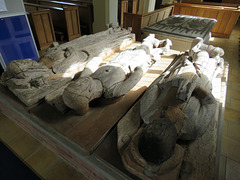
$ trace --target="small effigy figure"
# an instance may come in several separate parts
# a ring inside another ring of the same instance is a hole
[[[63,100],[66,105],[72,109],[76,110],[80,115],[84,115],[88,111],[89,107],[89,103],[93,100],[98,98],[102,98],[108,101],[115,102],[119,98],[123,96],[131,90],[135,86],[145,73],[152,64],[160,59],[160,55],[164,52],[169,50],[171,45],[171,41],[167,39],[161,41],[155,38],[153,34],[144,39],[142,44],[134,49],[126,50],[117,55],[114,59],[98,68],[95,72],[91,74],[90,66],[83,70],[82,74],[83,73],[85,77],[81,77],[75,81],[69,84],[65,89],[63,93]]]
[[[90,35],[86,35],[68,42],[62,44],[54,43],[48,48],[44,52],[37,61],[29,59],[21,60],[17,60],[9,62],[6,68],[6,72],[2,74],[0,83],[7,87],[11,91],[27,106],[31,106],[44,99],[50,104],[54,106],[60,104],[58,109],[65,109],[61,106],[62,104],[61,93],[66,86],[74,77],[78,73],[82,71],[87,63],[95,57],[107,57],[117,49],[122,47],[122,48],[127,46],[135,41],[135,35],[128,30],[117,27],[112,27],[105,31]]]
[[[118,148],[122,158],[125,168],[141,178],[150,179],[178,179],[180,169],[184,154],[184,150],[180,145],[176,144],[178,140],[194,140],[202,136],[206,131],[215,114],[218,104],[211,92],[212,88],[211,81],[217,74],[219,69],[221,69],[222,61],[221,57],[225,52],[220,48],[203,44],[202,39],[198,38],[193,41],[190,51],[176,57],[175,59],[162,75],[160,75],[146,91],[134,110],[134,114],[130,115],[131,119],[126,119],[118,124]]]

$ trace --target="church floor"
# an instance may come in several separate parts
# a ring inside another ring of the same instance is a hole
[[[225,51],[224,59],[229,63],[229,69],[227,90],[226,103],[223,128],[222,137],[221,155],[220,168],[220,172],[221,174],[220,179],[233,180],[239,180],[240,178],[240,118],[240,77],[239,79],[240,73],[240,48],[239,44],[240,40],[240,22],[239,20],[233,31],[229,39],[216,38],[210,43],[217,46],[222,47]]]
[[[221,47],[225,50],[224,60],[229,63],[229,71],[225,112],[222,137],[222,142],[220,166],[220,180],[235,180],[240,179],[240,107],[240,77],[239,79],[240,71],[239,50],[240,24],[239,21],[229,39],[215,38],[210,44]],[[69,165],[57,155],[48,149],[23,130],[0,112],[0,141],[2,142],[12,151],[35,173],[42,179],[55,179],[62,180],[69,179],[73,180],[76,179],[81,180],[86,178]]]

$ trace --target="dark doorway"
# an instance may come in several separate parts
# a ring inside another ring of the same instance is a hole
[[[0,64],[0,77],[1,75],[4,71],[4,70]]]

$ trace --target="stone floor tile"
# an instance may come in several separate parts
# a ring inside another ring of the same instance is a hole
[[[7,121],[9,122],[5,121],[0,121],[0,139],[6,143],[8,143],[17,138],[24,135],[25,133],[26,135],[26,132],[14,123],[9,120]]]
[[[231,108],[231,98],[226,98],[225,105],[225,107],[227,107]]]
[[[15,139],[9,143],[8,144],[9,147],[20,157],[24,160],[25,159],[38,150],[43,146],[42,144],[30,135],[27,133]]]
[[[239,180],[240,178],[240,163],[237,162],[228,158],[227,157],[226,170],[226,180]]]
[[[239,90],[232,89],[228,88],[227,91],[227,96],[231,98],[239,99],[240,101],[240,94]]]
[[[232,67],[232,74],[236,76],[238,76],[240,72],[240,66],[238,62],[238,66],[234,67]]]
[[[228,157],[237,161],[238,162],[240,162],[240,152],[239,154],[240,146],[240,142],[232,139],[228,137],[224,136],[222,136],[222,142],[221,151],[224,156]]]
[[[1,134],[5,134],[2,132],[4,131],[5,133],[6,129],[13,128],[20,128],[16,125],[17,124],[10,120],[10,119],[0,112],[0,132]]]
[[[228,125],[227,130],[228,128],[227,133],[228,131],[227,136],[240,142],[240,124],[238,123],[229,122]]]
[[[239,83],[228,81],[227,87],[228,89],[237,90],[235,91],[240,90],[240,83]],[[228,98],[228,97],[227,96],[227,98]]]
[[[229,75],[228,80],[232,82],[239,83],[240,83],[240,78],[234,74],[235,75],[231,74],[232,72],[232,70],[230,74],[229,72]]]
[[[225,180],[226,174],[226,167],[227,157],[223,155],[221,155],[220,158],[220,162],[218,176],[218,180]]]
[[[87,180],[87,178],[82,175],[82,174],[78,172],[72,167],[68,165],[63,161],[63,162],[57,165],[52,171],[53,172],[50,172],[46,178],[48,180]]]
[[[240,111],[237,111],[228,107],[226,107],[225,110],[224,117],[225,119],[236,123],[240,123]]]
[[[231,98],[230,108],[234,109],[235,110],[240,111],[240,99]],[[240,93],[240,92],[239,91],[239,93]]]
[[[225,120],[223,122],[223,128],[222,135],[223,135],[227,136],[228,134],[228,127],[229,121]]]
[[[36,152],[30,156],[25,160],[26,164],[31,167],[34,171],[36,173],[41,177],[44,179],[45,179],[47,175],[56,165],[62,161],[56,154],[44,147],[42,148],[41,148]]]

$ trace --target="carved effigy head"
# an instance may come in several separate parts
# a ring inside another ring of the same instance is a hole
[[[170,157],[174,151],[177,138],[177,131],[173,124],[169,119],[165,118],[159,118],[161,119],[156,119],[152,122],[147,125],[144,129],[139,136],[138,147],[139,152],[144,159],[145,159],[147,163],[158,165],[162,164],[165,161],[170,158]]]
[[[17,89],[27,89],[31,88],[36,87],[36,88],[46,83],[46,79],[51,73],[51,71],[44,65],[41,63],[37,63],[39,62],[29,59],[25,59],[23,60],[16,60],[9,62],[9,63],[6,68],[6,71],[2,74],[1,79],[3,83],[3,84],[8,85]]]
[[[114,88],[118,83],[123,81],[126,79],[126,75],[124,71],[120,67],[116,66],[112,66],[107,65],[103,66],[102,66],[96,71],[91,76],[78,78],[78,79],[70,83],[65,89],[63,93],[63,99],[65,104],[72,109],[76,110],[80,115],[83,115],[88,111],[89,107],[89,103],[94,99],[99,98],[103,96],[104,98],[104,92],[109,92],[111,88],[114,89]]]
[[[184,152],[183,148],[176,144],[177,138],[177,130],[172,122],[167,118],[159,118],[145,126],[140,127],[136,134],[133,135],[129,144],[123,152],[122,155],[122,160],[125,167],[128,170],[142,179],[176,179],[179,173],[178,172],[181,166],[181,162],[183,157]]]
[[[64,103],[69,107],[72,109],[76,110],[78,114],[83,115],[87,112],[89,108],[89,104],[92,99],[101,97],[103,88],[101,82],[98,80],[94,79],[90,77],[82,77],[84,78],[80,78],[75,81],[71,82],[65,89],[62,95]]]

